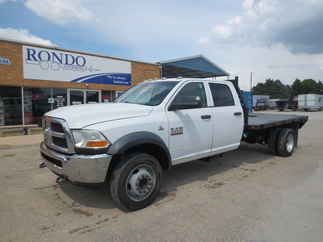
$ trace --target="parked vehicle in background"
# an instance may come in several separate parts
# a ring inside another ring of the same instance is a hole
[[[273,110],[277,108],[277,103],[276,102],[280,100],[278,99],[269,99],[268,102],[268,108]]]
[[[239,148],[242,141],[267,145],[272,153],[284,157],[291,156],[296,148],[298,140],[298,131],[308,120],[307,116],[267,114],[249,114],[247,107],[244,103],[236,80],[232,81],[219,81],[203,79],[184,78],[178,78],[143,82],[129,90],[113,103],[79,105],[64,107],[46,113],[44,120],[44,142],[41,143],[40,150],[43,162],[55,174],[75,183],[101,183],[105,185],[116,205],[120,208],[128,211],[144,208],[153,202],[158,195],[162,184],[162,177],[163,171],[169,169],[175,165],[199,159],[204,159]]]
[[[288,106],[288,101],[285,99],[280,99],[276,101],[277,109],[280,111],[284,111]]]
[[[254,106],[254,110],[256,111],[260,111],[264,110],[263,111],[267,110],[269,106],[268,107],[268,103],[267,99],[258,99],[256,105]]]
[[[255,106],[258,100],[261,99],[267,100],[267,103],[270,98],[270,96],[268,95],[253,95],[252,99],[253,97],[253,105]]]
[[[259,110],[264,110],[268,109],[268,102],[270,98],[270,96],[268,95],[253,95],[253,106],[254,110],[258,111]]]
[[[300,110],[309,111],[318,111],[323,109],[323,95],[313,94],[301,94],[303,95],[298,95],[298,107]]]
[[[298,108],[298,98],[297,96],[293,98],[294,99],[289,100],[288,105],[288,109],[290,109],[294,111],[296,111]]]

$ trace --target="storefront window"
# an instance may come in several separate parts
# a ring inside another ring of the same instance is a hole
[[[87,103],[92,103],[107,102],[113,102],[116,96],[116,91],[113,91],[82,90],[61,88],[46,88],[20,87],[0,86],[0,125],[21,125],[36,124],[41,125],[41,120],[44,114],[49,111],[54,109],[68,105],[73,105]],[[22,107],[24,108],[24,112],[22,112]],[[23,97],[23,106],[22,103],[22,95]]]
[[[21,91],[21,87],[0,86],[0,125],[15,125],[22,124],[22,108]]]
[[[51,94],[52,91],[51,88],[31,88],[25,87],[24,90],[24,120],[25,124],[41,124],[41,119],[44,113],[48,112],[48,111],[52,110],[53,106]]]
[[[53,88],[53,96],[54,106],[53,108],[55,109],[59,107],[62,107],[67,105],[67,89],[63,88]]]
[[[70,105],[75,105],[84,104],[84,91],[82,90],[70,90],[69,95],[70,93]]]
[[[41,120],[44,114],[49,111],[59,107],[66,106],[67,89],[59,88],[34,88],[24,87],[24,124],[36,124],[41,125]]]
[[[86,91],[86,102],[90,104],[93,103],[98,103],[99,101],[99,91]]]
[[[118,98],[126,92],[124,91],[117,91],[115,96],[117,97],[115,98]]]
[[[102,102],[113,102],[115,98],[115,91],[108,91],[102,90]]]

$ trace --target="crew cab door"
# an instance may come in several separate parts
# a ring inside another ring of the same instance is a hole
[[[220,153],[238,148],[240,144],[244,126],[244,122],[243,111],[240,102],[239,98],[234,88],[234,86],[229,83],[227,84],[213,82],[209,82],[208,85],[213,101],[212,115],[214,116],[213,122],[214,126],[213,133],[212,149],[212,153]]]
[[[205,88],[205,84],[202,82],[189,82],[184,85],[171,101],[166,110],[169,126],[169,149],[173,160],[173,164],[176,164],[203,157],[209,153],[211,148],[213,128],[213,123],[212,110],[207,108],[207,98]],[[188,106],[193,102],[197,102],[199,105]],[[171,108],[177,105],[176,111]]]

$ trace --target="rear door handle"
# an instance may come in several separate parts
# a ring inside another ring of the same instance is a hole
[[[235,111],[234,116],[241,116],[242,114],[242,112],[236,112]]]
[[[203,115],[202,114],[201,119],[211,119],[211,115]]]

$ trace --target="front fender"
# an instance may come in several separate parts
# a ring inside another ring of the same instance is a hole
[[[115,142],[112,145],[108,150],[108,153],[112,155],[118,154],[122,154],[127,150],[133,147],[143,144],[153,144],[159,146],[166,154],[169,161],[171,161],[171,157],[168,148],[162,139],[157,135],[153,133],[145,131],[141,131],[143,132],[136,132],[128,134],[120,138]]]

